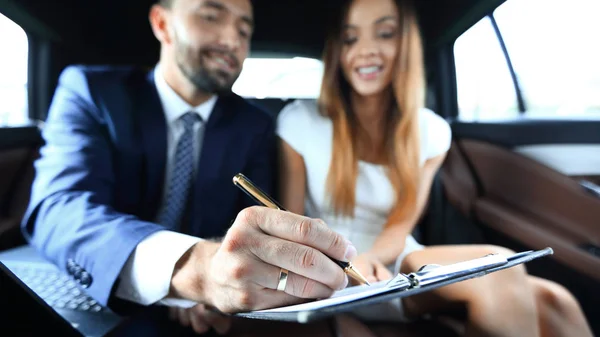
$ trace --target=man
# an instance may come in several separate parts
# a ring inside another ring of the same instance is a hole
[[[345,274],[326,256],[349,261],[357,252],[351,243],[329,229],[321,222],[289,213],[250,206],[252,201],[234,187],[231,178],[240,171],[266,190],[271,192],[275,164],[272,160],[273,119],[230,92],[248,53],[253,29],[252,7],[249,0],[163,0],[152,7],[149,17],[153,32],[161,44],[160,63],[148,75],[131,67],[69,67],[62,73],[43,133],[46,143],[36,164],[37,174],[32,190],[31,202],[23,222],[23,229],[30,242],[77,281],[104,306],[124,300],[146,306],[160,304],[173,307],[171,313],[200,333],[211,327],[224,333],[229,327],[229,320],[211,314],[210,307],[226,312],[273,307],[328,295],[347,284]],[[282,268],[290,271],[284,291],[277,291]]]

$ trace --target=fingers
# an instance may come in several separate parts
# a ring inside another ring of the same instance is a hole
[[[181,325],[187,327],[191,326],[196,333],[200,334],[208,332],[212,327],[217,333],[222,335],[227,333],[231,327],[231,318],[222,314],[215,310],[207,309],[203,303],[190,308],[169,307],[169,318],[172,320],[178,320]]]
[[[231,259],[221,264],[221,270],[227,274],[231,284],[246,284],[251,283],[257,286],[257,290],[261,290],[265,288],[276,290],[279,283],[281,268],[264,261],[254,255],[253,257],[245,260],[239,259]],[[285,292],[291,295],[301,298],[318,298],[327,297],[332,294],[333,289],[326,285],[320,282],[295,273],[288,269],[288,273]],[[347,280],[342,271],[337,265],[333,264],[333,269],[332,274],[324,275],[323,278],[330,279],[333,274],[341,273],[342,277],[342,284],[341,289],[346,286]],[[261,241],[270,240],[265,234],[259,234],[263,237]],[[286,241],[279,240],[288,244],[292,244]],[[257,250],[263,248],[255,248]],[[276,253],[271,254],[276,256]]]
[[[186,309],[182,308],[176,308],[178,315],[179,321],[181,325],[186,327],[190,326],[190,318],[188,313]]]
[[[262,293],[257,303],[260,303],[255,310],[268,309],[268,308],[281,307],[289,305],[293,305],[310,301],[306,299],[304,300],[299,300],[299,298],[295,296],[291,295],[286,292],[275,290],[269,289],[265,289]]]
[[[343,289],[347,284],[347,279],[342,269],[329,258],[317,250],[307,246],[261,234],[260,240],[261,244],[249,247],[253,254],[261,260],[273,266],[278,266],[264,272],[268,277],[264,284],[267,287],[274,288],[270,286],[274,280],[278,280],[280,268],[284,268],[292,273],[291,277],[297,286],[319,287],[314,289],[320,291],[319,282],[333,290]],[[311,294],[311,289],[301,290],[300,293]]]
[[[297,215],[292,213],[260,207],[251,207],[240,212],[211,261],[210,281],[214,290],[209,293],[206,302],[224,312],[235,312],[265,308],[296,303],[306,298],[320,298],[330,296],[334,290],[342,289],[347,286],[348,279],[341,268],[331,258],[346,261],[356,257],[356,248],[348,241],[328,228],[324,222]],[[289,270],[288,280],[284,291],[276,291],[281,267]]]
[[[198,317],[203,317],[205,322],[208,327],[212,327],[217,333],[221,335],[226,334],[230,330],[231,326],[231,318],[222,314],[215,310],[208,308],[203,305],[198,305],[191,309]]]
[[[393,276],[391,272],[383,265],[383,264],[379,263],[375,265],[375,271],[376,281],[379,281],[391,279]]]
[[[284,292],[261,287],[258,291],[247,289],[231,289],[227,296],[227,300],[222,302],[216,302],[215,306],[222,312],[227,313],[244,312],[254,310],[259,310],[282,306],[300,303],[303,302],[300,298],[291,295]]]
[[[179,320],[178,313],[178,308],[176,307],[169,307],[168,309],[169,319],[174,321],[175,320]]]
[[[329,297],[333,293],[333,289],[322,283],[306,277],[297,274],[289,270],[284,292],[296,297],[309,299]],[[281,268],[270,265],[264,264],[259,268],[263,270],[259,279],[259,284],[264,287],[269,289],[276,290],[278,285],[281,272]]]
[[[335,259],[345,261],[349,261],[357,255],[356,248],[347,240],[339,234],[331,230],[323,221],[313,219],[288,212],[270,209],[263,207],[251,207],[245,209],[239,213],[236,223],[251,225],[256,226],[269,235],[298,243],[314,248]]]
[[[193,329],[196,333],[201,334],[206,332],[209,330],[210,326],[202,315],[197,313],[196,307],[203,307],[203,305],[198,305],[195,307],[190,309],[186,310],[187,315],[189,318],[189,320]]]
[[[367,264],[362,261],[361,256],[353,261],[352,262],[354,269],[356,270],[366,278],[368,282],[372,282],[371,276],[374,275],[373,269],[371,265]],[[349,277],[349,282],[351,286],[356,286],[362,284],[357,280],[351,277]]]

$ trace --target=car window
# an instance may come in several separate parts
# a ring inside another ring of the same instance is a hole
[[[574,0],[570,1],[550,0],[508,0],[458,38],[454,47],[456,67],[459,113],[460,120],[482,120],[514,118],[521,115],[530,118],[600,116],[600,44],[596,43],[600,25],[597,15],[600,11],[600,2],[596,0]],[[517,98],[518,91],[522,99],[521,107]],[[511,74],[511,65],[514,70],[514,82]],[[502,48],[504,43],[507,59]]]
[[[27,120],[28,116],[27,77],[28,79],[28,39],[26,34],[22,28],[6,17],[0,14],[0,107],[0,126],[19,124],[23,123]]]
[[[323,69],[322,62],[316,59],[299,57],[287,58],[271,58],[249,57],[244,63],[243,70],[238,79],[232,88],[234,92],[241,96],[249,98],[279,98],[283,99],[302,98],[316,98],[319,94]]]
[[[513,83],[505,58],[489,18],[486,17],[473,26],[458,39],[455,44],[455,54],[458,102],[460,114],[460,119],[469,121],[496,118],[506,118],[518,116],[517,105]]]

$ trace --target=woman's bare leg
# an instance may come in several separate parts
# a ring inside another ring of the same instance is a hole
[[[528,280],[532,287],[536,300],[541,336],[546,337],[562,337],[571,336],[592,337],[592,333],[584,314],[579,304],[572,294],[562,286],[554,282],[536,277],[530,276]]]
[[[480,278],[476,278],[437,289],[433,291],[404,299],[403,303],[407,314],[418,316],[429,313],[446,313],[466,310],[466,336],[505,336],[515,337],[520,336],[535,337],[540,335],[537,317],[536,304],[531,286],[527,279],[527,275],[524,266],[516,266],[511,268],[493,273]],[[504,248],[486,245],[462,245],[458,246],[431,246],[408,255],[403,262],[401,269],[404,273],[415,271],[425,264],[449,264],[480,257],[490,253],[500,253],[508,255],[514,253]]]

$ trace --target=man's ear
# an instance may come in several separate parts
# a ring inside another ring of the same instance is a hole
[[[170,44],[172,41],[168,23],[170,18],[169,14],[169,10],[157,4],[155,4],[150,8],[149,19],[154,35],[162,44]]]

